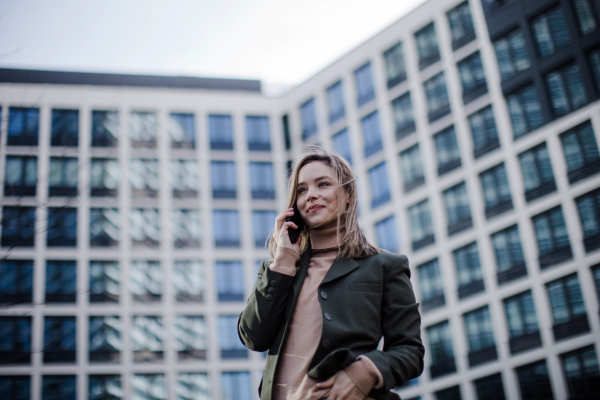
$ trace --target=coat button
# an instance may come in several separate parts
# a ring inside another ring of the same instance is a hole
[[[330,341],[328,339],[324,339],[326,340],[323,340],[322,344],[323,348],[328,349],[330,345]]]
[[[327,297],[328,297],[326,292],[325,291],[321,291],[321,293],[320,294],[323,299],[327,299]]]
[[[330,321],[331,319],[331,318],[330,314],[326,313],[324,313],[324,316],[326,320]]]
[[[269,287],[267,291],[269,292],[267,293],[271,293],[271,294],[275,292],[275,288],[271,287]]]
[[[277,280],[273,280],[270,282],[272,287],[273,285],[274,287],[278,285],[278,281]]]
[[[267,294],[265,297],[267,301],[268,301],[272,300],[273,296],[272,294]]]

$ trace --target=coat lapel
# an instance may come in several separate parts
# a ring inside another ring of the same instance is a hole
[[[359,267],[359,264],[353,259],[345,259],[336,258],[330,268],[322,282],[322,284],[327,283],[334,280],[339,278],[353,271]]]

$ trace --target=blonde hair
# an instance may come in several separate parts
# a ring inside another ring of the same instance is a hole
[[[338,257],[343,258],[363,258],[378,253],[379,249],[369,243],[358,225],[358,213],[357,209],[358,197],[357,187],[354,175],[348,162],[335,152],[330,152],[319,146],[315,145],[309,147],[296,161],[292,170],[288,183],[286,203],[286,208],[291,208],[296,204],[297,196],[296,188],[299,180],[299,172],[302,167],[312,162],[321,162],[333,169],[338,185],[338,201],[343,209],[344,203],[347,202],[345,210],[337,213],[337,232],[339,247]],[[301,233],[302,238],[300,252],[306,250],[310,242],[310,230],[306,224]],[[272,257],[275,257],[276,243],[272,236],[268,243],[268,248]],[[342,226],[345,230],[342,237]]]

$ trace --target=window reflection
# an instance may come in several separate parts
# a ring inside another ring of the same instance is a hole
[[[57,157],[51,157],[50,160],[49,187],[49,196],[77,196],[78,174],[78,162],[77,158]]]
[[[198,167],[197,161],[193,160],[172,160],[170,164],[170,182],[171,184],[173,197],[178,198],[193,198],[197,197],[199,188]]]
[[[95,247],[105,247],[118,246],[120,235],[120,219],[118,209],[114,208],[90,208],[90,246]]]
[[[133,400],[168,400],[168,395],[166,379],[163,374],[134,374],[132,380],[132,390],[134,394]]]
[[[163,353],[164,349],[163,342],[163,337],[164,333],[163,328],[162,317],[158,316],[134,316],[131,331],[132,348],[134,353],[134,361],[138,362],[163,360]]]
[[[79,114],[78,110],[71,110],[53,109],[52,112],[51,139],[51,146],[61,146],[78,147],[79,122]]]
[[[195,149],[195,129],[194,116],[193,114],[175,113],[171,113],[169,117],[169,122],[168,126],[169,136],[171,139],[171,148],[180,148]]]
[[[345,112],[343,94],[342,86],[342,82],[338,81],[327,89],[327,96],[329,111],[329,122],[332,123],[345,116]]]
[[[354,72],[357,94],[357,106],[361,107],[360,106],[364,104],[375,98],[375,94],[371,69],[371,64],[367,63],[358,69]]]
[[[122,387],[121,376],[119,375],[89,375],[89,400],[120,400],[124,398],[124,391]]]
[[[233,150],[233,134],[232,119],[230,115],[209,115],[209,124],[210,146],[211,150]]]
[[[159,245],[160,239],[160,231],[159,214],[158,209],[150,209],[136,208],[131,210],[130,217],[130,234],[134,246],[140,246],[155,247]]]
[[[61,363],[74,363],[76,360],[76,317],[52,317],[46,316],[44,319],[44,344],[43,359],[44,363],[54,362]]]
[[[158,261],[136,260],[131,262],[129,287],[135,301],[147,302],[161,301],[162,291],[163,271]]]
[[[117,159],[92,158],[90,171],[91,173],[91,197],[102,197],[107,196],[114,197],[118,196],[118,190],[120,179],[120,167]]]
[[[117,111],[104,111],[94,110],[92,113],[92,138],[91,143],[92,147],[117,147],[118,143],[118,115]]]
[[[130,159],[130,170],[129,179],[131,186],[133,197],[150,197],[154,198],[158,196],[159,181],[158,168],[158,161],[154,159]]]
[[[76,247],[77,243],[77,208],[48,208],[47,227],[47,247]]]
[[[32,302],[33,274],[33,260],[4,260],[0,262],[0,304],[13,303],[27,303]]]
[[[274,183],[274,177],[272,163],[268,162],[249,162],[249,168],[250,182],[252,198],[255,199],[274,199],[274,192],[275,188]]]
[[[91,316],[89,319],[89,362],[116,362],[120,361],[120,354],[122,350],[122,344],[121,335],[122,327],[120,317],[116,316]]]
[[[39,124],[39,108],[32,108],[10,107],[9,112],[8,132],[6,145],[11,146],[38,146]]]
[[[176,392],[179,400],[210,400],[211,398],[210,381],[206,373],[179,373],[177,377],[177,387]]]
[[[175,329],[174,331],[175,345],[179,360],[191,360],[198,359],[202,360],[206,359],[207,344],[206,335],[206,325],[203,316],[186,316],[178,315],[175,319]]]
[[[119,302],[120,286],[120,269],[117,261],[90,261],[89,271],[90,281],[90,303],[103,302]]]
[[[246,131],[248,143],[248,150],[253,151],[271,151],[271,146],[270,139],[269,120],[267,116],[246,116]]]
[[[174,242],[173,244],[175,248],[199,248],[201,239],[200,213],[196,210],[176,209],[172,211],[171,220],[171,232]]]
[[[36,196],[37,176],[37,157],[29,156],[7,156],[6,158],[4,188],[4,196]]]
[[[303,104],[301,106],[302,132],[302,139],[304,140],[314,135],[317,131],[317,126],[316,111],[313,97]]]
[[[157,126],[157,118],[155,112],[147,112],[135,111],[131,113],[129,122],[130,124],[130,136],[132,148],[137,148],[141,147],[148,148],[156,148]]]
[[[206,279],[204,266],[201,260],[179,260],[174,262],[174,267],[172,276],[175,295],[178,302],[202,302],[204,299],[205,285]]]
[[[27,247],[33,247],[34,243],[34,234],[36,209],[33,207],[15,207],[3,206],[2,221],[1,246],[4,247],[14,246]]]
[[[212,184],[213,198],[224,198],[229,199],[236,198],[237,194],[235,163],[232,161],[211,161],[211,172]]]
[[[49,303],[72,303],[77,301],[76,278],[76,261],[66,261],[50,260],[46,262],[45,301]]]

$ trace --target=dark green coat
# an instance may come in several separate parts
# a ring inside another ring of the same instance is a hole
[[[320,306],[323,316],[320,343],[309,366],[308,376],[320,381],[325,380],[354,361],[360,355],[366,355],[376,364],[384,379],[384,388],[372,391],[369,396],[378,399],[398,399],[397,395],[388,391],[422,374],[424,350],[420,335],[420,316],[411,285],[407,257],[383,251],[377,254],[361,259],[342,259],[336,258],[318,289]],[[238,332],[244,345],[254,351],[269,351],[261,386],[261,400],[270,400],[279,356],[289,332],[290,324],[299,293],[305,279],[312,251],[306,249],[296,264],[296,275],[292,277],[268,269],[269,261],[263,262],[260,266],[257,279],[247,305],[238,320]],[[376,350],[382,336],[384,340],[383,350]]]

